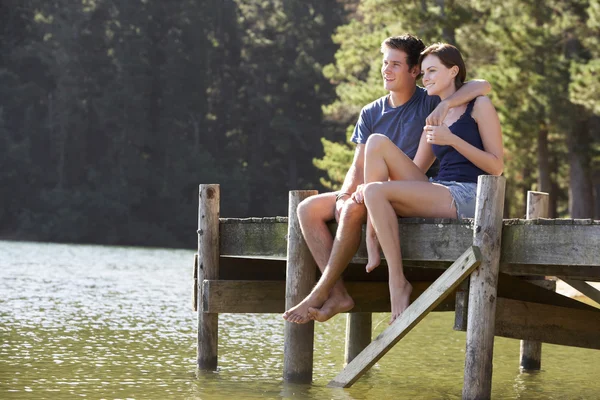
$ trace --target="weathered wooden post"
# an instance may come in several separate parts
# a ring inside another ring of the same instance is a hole
[[[490,399],[491,393],[493,345],[495,329],[495,317],[497,293],[497,285],[500,255],[505,186],[506,178],[499,176],[489,176],[483,175],[478,177],[477,200],[474,223],[474,232],[473,245],[480,247],[482,258],[481,265],[471,274],[468,303],[468,318],[463,395],[463,399]]]
[[[309,294],[316,281],[316,264],[303,238],[297,214],[297,208],[299,203],[306,198],[318,194],[316,190],[289,191],[288,228],[285,308],[287,310],[296,305]],[[283,375],[284,381],[298,383],[310,383],[312,379],[314,331],[314,321],[305,324],[285,323],[284,338],[284,370]]]
[[[537,341],[525,340],[520,340],[520,369],[524,371],[536,371],[541,369],[541,357],[542,343]],[[526,219],[544,218],[548,216],[549,212],[549,194],[542,192],[528,191],[527,196],[527,202]],[[534,283],[535,281],[530,282]]]
[[[346,335],[345,364],[349,363],[370,344],[372,332],[372,313],[359,312],[359,313],[347,313]]]
[[[200,369],[209,370],[216,370],[217,366],[218,331],[218,313],[203,313],[203,280],[218,280],[219,264],[219,224],[220,202],[220,186],[216,184],[204,184],[199,186],[198,240],[198,267],[197,271],[198,283],[198,327],[197,350],[197,364]]]

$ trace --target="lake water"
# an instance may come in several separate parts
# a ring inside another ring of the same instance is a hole
[[[464,363],[465,333],[452,331],[453,313],[432,313],[389,352],[372,370],[349,389],[330,389],[325,386],[343,367],[345,316],[338,316],[328,323],[316,325],[314,379],[313,385],[291,385],[282,382],[284,321],[277,315],[227,314],[219,316],[219,371],[199,374],[195,367],[196,315],[191,309],[193,250],[175,250],[0,241],[0,399],[62,399],[79,398],[102,399],[288,399],[459,399],[461,395]],[[522,375],[518,368],[519,341],[496,338],[494,354],[493,399],[600,399],[600,351],[543,344],[542,372]],[[374,314],[375,336],[386,327],[389,314]]]

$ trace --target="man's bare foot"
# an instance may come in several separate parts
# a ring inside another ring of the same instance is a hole
[[[299,324],[303,324],[309,322],[311,319],[308,314],[309,308],[314,307],[320,307],[324,304],[327,299],[326,294],[325,296],[321,295],[319,291],[312,291],[307,297],[298,304],[285,312],[282,316],[286,321]]]
[[[308,314],[310,319],[320,322],[324,322],[328,320],[339,313],[347,312],[354,307],[354,300],[346,293],[342,294],[332,294],[323,305],[321,308],[311,307],[308,308]]]
[[[372,271],[380,265],[381,259],[379,247],[379,243],[375,235],[371,236],[367,236],[366,241],[366,245],[367,249],[368,259],[366,267],[366,272],[368,273]]]
[[[390,283],[390,292],[391,308],[392,316],[391,314],[390,324],[392,324],[408,307],[410,303],[410,297],[412,290],[412,285],[408,281],[404,280],[404,284],[392,287]]]

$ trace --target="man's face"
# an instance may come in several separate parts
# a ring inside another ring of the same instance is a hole
[[[400,92],[406,90],[411,90],[414,88],[419,71],[418,66],[409,71],[407,60],[407,54],[401,50],[386,48],[383,54],[382,66],[381,71],[383,79],[383,84],[385,89],[391,92]]]

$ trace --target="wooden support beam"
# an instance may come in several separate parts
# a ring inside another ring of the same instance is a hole
[[[194,254],[193,277],[193,284],[192,299],[193,305],[192,307],[194,312],[198,312],[199,292],[199,286],[200,286],[198,278],[198,254],[196,253]]]
[[[600,304],[600,291],[595,288],[584,281],[571,279],[565,277],[561,277],[560,279],[592,300],[599,304]]]
[[[462,399],[487,399],[491,398],[493,348],[494,340],[494,330],[497,290],[502,233],[502,216],[504,204],[505,183],[506,179],[502,177],[481,175],[478,179],[477,192],[477,201],[475,213],[473,235],[473,244],[481,249],[482,258],[481,265],[473,273],[470,278],[464,379]]]
[[[348,313],[347,316],[346,332],[345,351],[345,365],[349,363],[368,346],[371,341],[372,331],[372,313],[366,312],[361,312],[357,313]]]
[[[289,191],[288,230],[285,305],[286,310],[295,306],[303,300],[310,292],[316,281],[316,264],[303,237],[297,215],[297,208],[301,201],[318,193],[314,190]],[[314,330],[314,320],[304,324],[297,324],[286,321],[284,331],[284,359],[283,378],[285,382],[304,383],[310,383],[312,379]]]
[[[251,281],[205,280],[203,284],[203,312],[208,313],[283,313],[285,309],[285,281]],[[390,312],[389,285],[385,282],[346,282],[345,286],[349,294],[355,301],[355,306],[350,312],[355,313]],[[411,302],[418,298],[433,282],[411,282],[413,289],[411,296]],[[454,296],[449,296],[432,311],[454,311]]]
[[[274,280],[285,281],[286,265],[286,259],[264,259],[249,257],[245,258],[241,257],[234,257],[220,256],[219,280],[250,280],[265,281]],[[381,268],[377,268],[370,273],[365,273],[365,263],[350,263],[343,273],[343,282],[356,281],[362,282],[371,281],[388,282],[388,273],[387,264],[382,260]],[[410,263],[410,265],[404,265],[405,275],[410,282],[415,281],[433,281],[439,277],[442,273],[451,263],[446,263],[442,266],[435,265],[435,269],[428,264],[426,268],[421,263]],[[317,269],[317,278],[320,273]]]
[[[521,340],[520,347],[520,369],[523,371],[539,371],[541,368],[541,363],[542,343],[538,341],[533,341]],[[549,194],[542,192],[528,191],[527,198],[526,219],[529,220],[539,218],[546,218],[549,214]]]
[[[517,339],[525,339],[561,345],[580,347],[594,349],[600,349],[600,310],[595,309],[585,310],[575,309],[508,299],[499,298],[497,305],[495,335]]]
[[[388,351],[434,308],[444,300],[480,263],[481,256],[478,248],[470,247],[418,298],[395,320],[393,324],[382,333],[364,350],[339,374],[327,385],[330,387],[349,387],[357,380]]]
[[[197,280],[199,287],[198,308],[197,359],[198,368],[206,370],[216,370],[217,366],[218,332],[218,314],[201,312],[203,306],[202,281],[207,280],[217,279],[219,272],[219,223],[220,201],[220,186],[216,184],[204,184],[199,186],[198,240],[198,257]]]
[[[500,271],[507,274],[521,276],[563,276],[568,279],[574,279],[594,281],[600,281],[600,266],[584,265],[547,265],[525,264],[501,264]]]
[[[533,283],[530,281],[504,274],[499,274],[498,283],[498,297],[510,300],[520,301],[528,303],[535,303],[574,309],[578,310],[595,311],[595,308],[582,302],[567,297]],[[466,319],[456,317],[455,322],[454,330],[466,331],[467,327]],[[457,316],[466,314],[466,309],[462,303],[458,300],[460,289],[457,293],[456,310]]]

